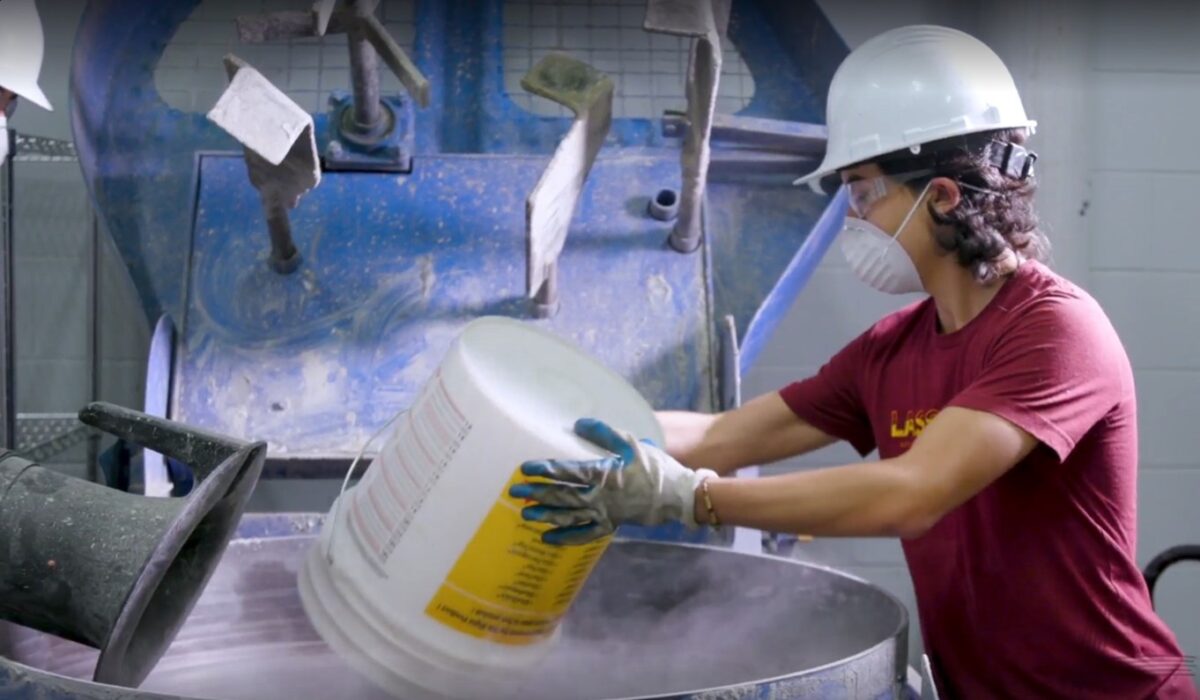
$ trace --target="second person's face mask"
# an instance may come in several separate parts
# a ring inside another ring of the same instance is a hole
[[[877,290],[888,294],[903,294],[923,291],[923,286],[918,272],[912,260],[897,239],[908,223],[928,191],[931,182],[925,186],[895,233],[891,236],[864,218],[847,217],[840,236],[842,251],[852,269],[861,280]]]

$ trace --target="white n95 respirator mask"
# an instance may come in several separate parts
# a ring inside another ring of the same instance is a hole
[[[890,235],[864,218],[847,217],[840,235],[841,248],[851,268],[862,281],[879,291],[891,294],[903,294],[923,291],[923,286],[918,272],[912,260],[897,239],[919,206],[932,182],[926,184],[894,235]]]

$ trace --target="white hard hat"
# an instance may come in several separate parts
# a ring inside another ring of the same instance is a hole
[[[828,143],[823,162],[817,170],[796,180],[794,184],[819,183],[845,167],[907,148],[918,154],[921,145],[942,139],[986,131],[1016,128],[1034,129],[1037,123],[1028,118],[1011,75],[999,57],[986,44],[963,32],[941,26],[915,25],[892,29],[869,40],[850,53],[837,70],[830,85],[827,102]]]
[[[42,25],[33,0],[0,0],[0,86],[48,110],[54,109],[37,83],[43,60],[44,49]]]

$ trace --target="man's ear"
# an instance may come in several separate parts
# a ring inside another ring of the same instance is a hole
[[[940,215],[946,215],[958,206],[962,198],[961,190],[955,181],[946,177],[937,177],[932,180],[929,189],[929,206]]]

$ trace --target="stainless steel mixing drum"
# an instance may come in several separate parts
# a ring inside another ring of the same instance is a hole
[[[605,555],[565,622],[562,641],[520,697],[524,700],[627,698],[904,698],[908,624],[905,607],[880,588],[838,572],[790,560],[689,545],[619,541]],[[322,644],[303,613],[295,584],[298,568],[319,524],[320,516],[248,516],[213,578],[178,637],[147,682],[136,692],[73,679],[89,678],[95,662],[95,650],[19,628],[0,626],[0,652],[14,663],[0,659],[0,700],[144,700],[148,698],[211,698],[215,700],[390,699],[351,671]]]

